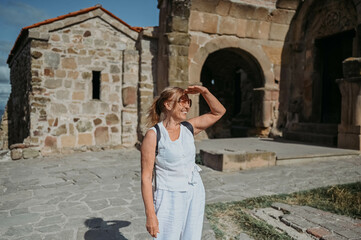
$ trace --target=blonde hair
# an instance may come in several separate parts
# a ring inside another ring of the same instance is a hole
[[[160,96],[159,96],[154,99],[152,104],[148,111],[147,122],[148,127],[149,127],[153,126],[159,122],[164,119],[165,108],[164,103],[169,100],[176,99],[180,98],[184,93],[185,90],[179,87],[167,87],[161,92]]]

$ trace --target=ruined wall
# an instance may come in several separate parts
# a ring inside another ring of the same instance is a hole
[[[275,126],[278,116],[278,106],[281,60],[281,55],[285,38],[291,21],[295,13],[295,9],[276,8],[275,1],[234,1],[222,0],[218,1],[192,0],[189,24],[189,31],[191,38],[189,49],[189,83],[193,84],[199,82],[202,68],[208,56],[216,51],[224,49],[238,49],[250,55],[259,65],[264,84],[256,90],[253,95],[255,99],[254,114],[254,125],[262,129],[269,129]],[[199,109],[194,108],[192,113],[196,115]]]
[[[60,151],[65,152],[81,148],[96,148],[114,146],[132,146],[136,142],[137,112],[137,89],[139,70],[139,55],[135,45],[135,40],[115,28],[100,18],[92,18],[81,23],[49,32],[48,41],[31,40],[31,56],[33,96],[29,99],[32,107],[31,120],[31,143],[39,145],[42,149],[42,153],[46,154]],[[93,99],[93,71],[101,71],[100,99]],[[47,33],[46,25],[36,30]]]

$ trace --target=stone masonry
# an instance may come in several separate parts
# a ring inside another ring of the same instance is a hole
[[[274,1],[246,1],[214,1],[196,0],[192,2],[189,23],[189,32],[191,36],[189,48],[189,83],[194,84],[199,83],[203,64],[210,54],[227,49],[237,49],[241,58],[243,53],[247,53],[251,55],[252,60],[258,64],[262,73],[263,79],[256,79],[253,81],[259,81],[263,84],[249,93],[254,97],[254,105],[252,111],[252,125],[260,131],[267,130],[266,135],[273,126],[274,128],[278,117],[278,106],[281,56],[283,45],[291,19],[295,13],[295,9],[290,9],[276,8]],[[231,92],[235,89],[231,88],[227,91]]]

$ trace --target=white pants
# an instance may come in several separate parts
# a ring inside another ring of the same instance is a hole
[[[156,240],[201,240],[205,203],[205,190],[202,181],[198,172],[194,176],[194,183],[189,185],[189,190],[180,192],[178,191],[171,191],[159,189],[154,193],[154,202],[156,214],[159,222],[159,231]]]

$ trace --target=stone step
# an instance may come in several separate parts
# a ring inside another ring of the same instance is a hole
[[[232,149],[208,150],[204,150],[200,149],[200,155],[205,166],[206,166],[218,171],[229,172],[237,171],[254,168],[275,166],[276,162],[276,154],[273,152],[263,151],[257,150],[252,152],[240,151],[236,151]]]
[[[323,134],[307,132],[289,131],[287,130],[283,132],[283,136],[285,139],[303,142],[311,143],[319,145],[333,147],[337,146],[337,135]]]
[[[318,133],[322,134],[337,135],[338,133],[338,125],[336,124],[330,124],[310,123],[291,123],[288,128],[289,131],[296,132]]]

